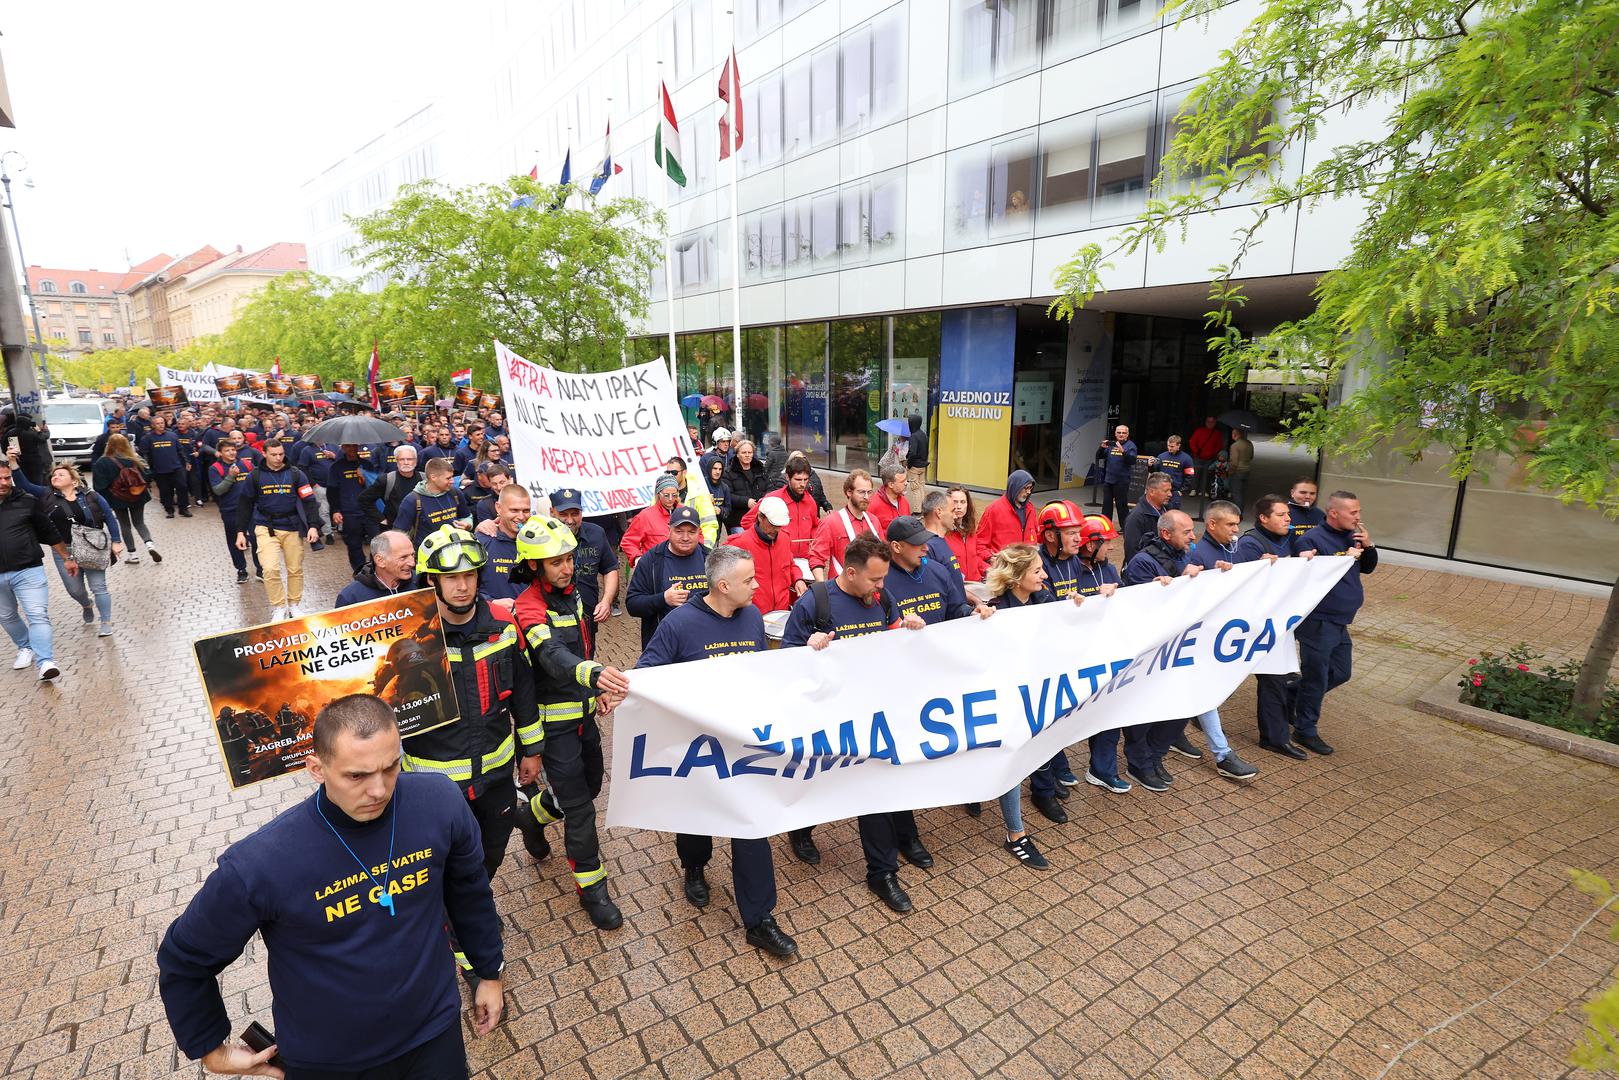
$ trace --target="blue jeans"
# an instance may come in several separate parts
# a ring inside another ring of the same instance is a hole
[[[52,630],[48,616],[48,588],[43,563],[20,570],[0,573],[0,623],[18,649],[31,649],[39,660],[53,660]]]
[[[1024,831],[1021,813],[1021,784],[999,797],[999,803],[1003,816],[1008,836]]]
[[[1206,737],[1210,751],[1218,763],[1232,753],[1231,748],[1224,733],[1218,709],[1211,709],[1196,718]]]
[[[1121,729],[1111,729],[1099,732],[1088,740],[1090,756],[1089,772],[1101,779],[1118,778],[1118,747]]]
[[[105,625],[112,622],[112,602],[106,583],[106,570],[80,568],[78,575],[69,575],[60,556],[52,551],[52,557],[66,591],[83,607],[91,606],[91,595],[94,595],[94,604],[99,613],[100,622]]]
[[[1035,797],[1054,798],[1059,781],[1059,775],[1070,772],[1069,762],[1064,751],[1059,750],[1056,755],[1030,776],[1031,795]]]

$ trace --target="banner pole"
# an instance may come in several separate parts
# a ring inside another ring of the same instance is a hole
[[[736,49],[735,14],[734,7],[729,13],[732,47],[730,60],[731,82],[730,93],[736,100],[729,103],[733,120],[727,131],[726,138],[735,142],[729,147],[730,177],[730,218],[733,330],[733,395],[732,424],[737,436],[741,438],[744,396],[742,354],[742,332],[740,310],[740,246],[738,206],[738,161],[740,145],[740,126],[736,121],[741,115],[740,77],[736,65]]]

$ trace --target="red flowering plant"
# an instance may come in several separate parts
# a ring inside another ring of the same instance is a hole
[[[1572,707],[1573,693],[1581,668],[1580,662],[1549,663],[1544,656],[1531,650],[1527,643],[1520,643],[1499,656],[1487,652],[1468,660],[1468,670],[1459,682],[1462,703],[1582,735],[1619,743],[1619,685],[1610,684],[1605,688],[1602,706],[1593,724],[1577,718]]]

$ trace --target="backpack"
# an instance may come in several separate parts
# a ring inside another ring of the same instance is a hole
[[[126,502],[135,502],[146,493],[148,485],[146,477],[139,468],[132,464],[122,464],[116,477],[108,489],[112,495]]]
[[[833,633],[836,628],[832,625],[830,606],[830,582],[823,580],[812,583],[811,588],[814,606],[814,630],[823,633]],[[878,597],[884,610],[885,626],[892,626],[899,616],[887,594],[879,590]]]

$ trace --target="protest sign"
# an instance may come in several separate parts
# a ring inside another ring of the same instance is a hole
[[[245,381],[245,389],[249,392],[256,394],[265,394],[268,389],[268,376],[256,373],[246,373],[244,377]]]
[[[376,392],[379,402],[385,405],[413,404],[416,399],[413,376],[405,375],[377,381]]]
[[[436,405],[437,399],[436,385],[428,384],[416,384],[415,389],[416,405],[424,407],[431,407]]]
[[[266,378],[266,391],[274,397],[285,397],[291,395],[293,383],[291,377],[272,375]]]
[[[483,391],[471,387],[463,386],[456,389],[454,400],[456,408],[475,408],[479,405],[483,395]]]
[[[986,621],[975,618],[836,641],[819,653],[803,648],[733,656],[630,673],[631,694],[614,715],[609,825],[718,836],[759,837],[859,814],[995,800],[1064,748],[1105,730],[1199,714],[1222,703],[1248,674],[1296,671],[1291,631],[1351,566],[1349,557],[1248,563],[1229,570],[1122,589],[1110,597],[1000,611]],[[724,685],[728,699],[756,703],[741,713],[719,709],[693,685]],[[904,679],[872,679],[873,671],[912,673]]]
[[[242,374],[230,374],[221,376],[217,376],[213,379],[217,392],[218,399],[239,395],[246,389],[246,376]]]
[[[301,768],[311,748],[313,721],[327,702],[352,693],[377,693],[393,707],[403,736],[418,734],[454,721],[458,713],[435,596],[429,588],[195,641],[198,668],[224,766],[233,787],[245,786]]]
[[[207,371],[191,371],[158,365],[159,380],[166,386],[184,386],[189,402],[216,402],[221,400],[221,395],[216,383],[216,378]]]
[[[495,341],[507,425],[519,477],[537,498],[564,486],[580,491],[583,512],[588,516],[641,508],[653,502],[652,488],[668,458],[677,454],[689,462],[696,459],[666,365],[660,360],[608,372],[578,374],[555,371],[527,361]]]
[[[168,385],[148,390],[148,396],[154,409],[164,409],[184,406],[189,404],[186,388],[182,385]]]
[[[356,384],[354,380],[340,379],[336,379],[333,385],[334,392],[341,394],[352,396],[354,392]]]
[[[321,391],[322,387],[321,376],[309,374],[291,376],[291,384],[294,392],[300,394],[307,394]]]
[[[484,391],[480,403],[480,407],[492,411],[501,410],[502,396],[498,393]]]

